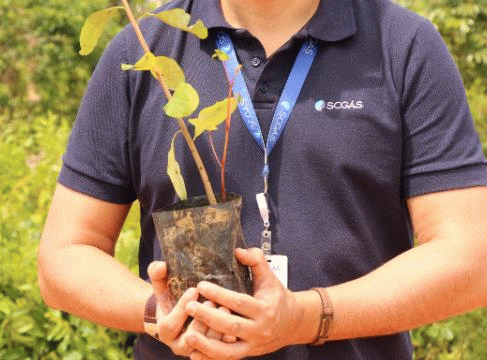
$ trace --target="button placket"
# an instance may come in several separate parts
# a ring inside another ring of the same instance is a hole
[[[269,87],[268,83],[265,81],[263,81],[259,86],[259,90],[263,93],[267,93],[267,90],[268,92]]]

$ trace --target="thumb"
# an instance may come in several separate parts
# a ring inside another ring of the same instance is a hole
[[[254,282],[254,286],[257,285],[261,286],[268,281],[272,281],[276,279],[271,269],[270,268],[262,250],[258,248],[243,249],[237,248],[235,253],[237,260],[243,265],[250,267],[252,275]]]
[[[167,266],[165,262],[158,261],[154,261],[149,265],[148,269],[148,273],[151,283],[153,287],[153,291],[161,304],[165,307],[171,308],[174,302],[170,295],[170,290],[168,286],[168,277]]]

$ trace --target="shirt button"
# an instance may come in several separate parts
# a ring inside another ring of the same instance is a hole
[[[259,90],[263,93],[266,93],[268,90],[268,84],[265,82],[264,82],[259,86]]]
[[[251,59],[251,65],[254,67],[259,67],[261,64],[261,59],[257,57],[255,57]]]

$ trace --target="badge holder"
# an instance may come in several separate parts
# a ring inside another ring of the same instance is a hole
[[[269,219],[270,217],[270,213],[268,203],[268,198],[267,193],[263,192],[256,195],[257,204],[264,224],[264,229],[261,234],[261,248],[271,269],[276,277],[277,277],[286,289],[288,285],[288,258],[284,255],[272,255],[272,242]]]

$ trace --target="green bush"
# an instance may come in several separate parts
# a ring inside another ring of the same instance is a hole
[[[48,309],[42,301],[37,284],[36,265],[36,254],[41,233],[60,166],[60,157],[64,150],[70,129],[70,120],[64,117],[48,113],[43,116],[36,116],[30,123],[17,118],[6,121],[0,115],[0,153],[10,155],[0,157],[0,251],[0,260],[2,267],[0,274],[0,360],[29,359],[127,359],[131,356],[130,336],[125,333],[106,329],[62,312]],[[139,234],[135,221],[130,221],[122,232],[120,243],[117,248],[117,258],[135,270],[136,266],[136,251],[134,247]]]
[[[112,0],[93,0],[73,1],[68,4],[62,0],[1,0],[0,5],[0,17],[3,23],[9,26],[0,26],[0,109],[11,118],[20,111],[29,119],[34,114],[45,113],[48,109],[58,114],[74,115],[91,73],[101,52],[101,48],[89,57],[79,56],[79,34],[86,17],[92,12],[110,5]],[[112,34],[120,28],[113,25],[110,29]]]
[[[412,338],[415,351],[415,360],[479,360],[487,358],[487,337],[486,333],[487,325],[487,310],[483,309],[479,309],[468,314],[418,329],[412,333]]]

